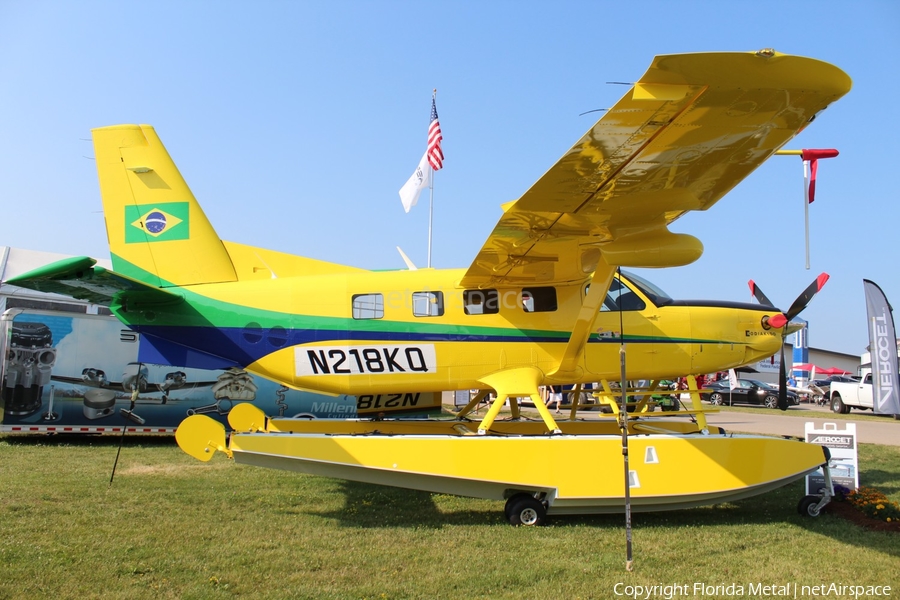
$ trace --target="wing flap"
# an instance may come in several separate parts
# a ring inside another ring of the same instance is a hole
[[[822,110],[850,90],[850,78],[837,67],[813,59],[762,52],[689,54],[657,57],[642,78],[542,177],[520,199],[508,207],[460,283],[467,287],[521,284],[534,281],[559,283],[583,279],[592,272],[600,252],[609,266],[675,266],[690,263],[702,254],[702,244],[690,235],[670,233],[668,226],[687,211],[708,209],[777,150],[795,136]]]

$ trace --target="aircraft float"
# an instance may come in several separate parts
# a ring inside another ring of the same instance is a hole
[[[237,405],[229,414],[230,440],[223,426],[202,415],[187,418],[178,429],[177,440],[186,452],[204,461],[220,450],[238,462],[442,493],[507,500],[506,514],[511,523],[539,524],[549,514],[621,512],[626,478],[618,476],[624,426],[630,440],[629,493],[634,511],[683,508],[738,499],[777,488],[827,463],[826,449],[796,440],[727,433],[706,423],[693,376],[691,418],[653,419],[648,398],[661,379],[733,369],[773,355],[812,294],[805,293],[785,314],[770,304],[675,300],[624,268],[672,267],[693,263],[703,252],[698,238],[668,229],[686,211],[707,210],[851,88],[851,79],[837,67],[817,60],[763,50],[749,53],[706,53],[658,56],[631,89],[518,200],[504,205],[502,217],[467,269],[371,271],[220,240],[151,125],[101,127],[92,131],[113,270],[102,269],[89,256],[64,260],[10,280],[15,285],[62,293],[109,305],[115,316],[141,336],[140,361],[209,369],[239,368],[294,388],[352,395],[475,389],[482,390],[453,420],[304,420],[269,418],[250,404]],[[577,402],[567,420],[556,421],[539,395],[539,385],[601,383],[598,395],[617,412],[615,419],[577,420]],[[650,380],[648,389],[627,390],[634,413],[616,409],[616,381]],[[801,500],[801,509],[813,515],[829,500],[829,493]],[[495,396],[481,421],[469,420],[472,410],[491,391]],[[522,418],[518,402],[529,398],[541,416],[536,422]],[[496,418],[508,400],[512,419]]]

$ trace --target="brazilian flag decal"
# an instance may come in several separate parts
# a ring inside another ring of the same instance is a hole
[[[169,203],[149,204],[125,207],[125,243],[159,242],[189,239],[190,234],[189,219],[189,202],[170,202]]]

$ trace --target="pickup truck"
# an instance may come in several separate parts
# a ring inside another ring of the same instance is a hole
[[[851,408],[873,410],[873,389],[871,368],[862,368],[860,381],[851,382],[832,381],[830,387],[830,402],[831,410],[835,413],[845,414],[849,413]],[[894,415],[896,419],[900,419],[900,415]]]

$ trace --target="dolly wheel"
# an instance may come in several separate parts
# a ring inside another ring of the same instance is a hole
[[[524,498],[533,498],[533,495],[523,492],[519,492],[508,498],[505,504],[504,511],[505,516],[508,521],[512,522],[513,509],[517,502]]]
[[[544,524],[546,517],[546,509],[543,503],[532,496],[525,494],[518,494],[509,499],[506,504],[505,513],[511,525],[538,526]]]
[[[806,495],[800,500],[797,509],[801,516],[818,517],[821,511],[816,507],[821,499],[819,496],[811,495]]]

